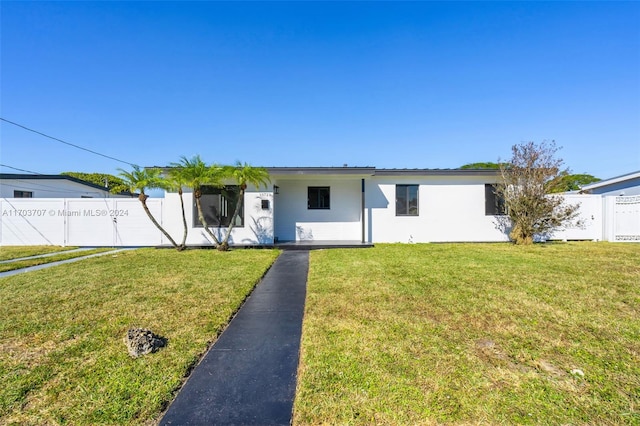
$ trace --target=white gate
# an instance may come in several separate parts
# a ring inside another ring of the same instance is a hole
[[[612,241],[627,242],[640,242],[640,196],[616,196],[613,209],[613,237]]]

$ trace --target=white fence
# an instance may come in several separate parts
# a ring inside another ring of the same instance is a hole
[[[116,199],[112,198],[98,199],[46,199],[42,198],[26,199],[0,198],[0,246],[29,245],[90,246],[157,246],[169,243],[149,219],[137,199]],[[553,234],[552,239],[569,240],[600,240],[624,242],[640,242],[640,196],[614,197],[603,197],[596,195],[569,195],[566,202],[580,202],[580,226],[574,226]],[[156,198],[146,200],[149,208],[160,224],[169,224],[177,219],[165,216],[169,214],[178,214],[171,209],[165,213],[166,200]]]
[[[640,242],[640,196],[614,196],[605,198],[604,216],[610,218],[606,223],[608,226],[604,229],[605,239],[610,241],[627,242]]]
[[[151,222],[137,199],[48,199],[42,198],[24,199],[1,198],[0,203],[1,224],[0,229],[0,245],[48,245],[71,246],[155,246],[165,243],[162,234]],[[163,199],[148,199],[147,203],[150,210],[161,224],[163,217]]]

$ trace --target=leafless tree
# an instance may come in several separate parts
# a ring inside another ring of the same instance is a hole
[[[504,185],[499,185],[496,190],[498,196],[503,198],[506,209],[506,213],[510,219],[512,227],[509,235],[512,241],[517,244],[532,244],[536,235],[542,236],[569,224],[577,217],[579,205],[565,203],[564,197],[560,194],[549,195],[559,181],[559,177],[569,172],[562,169],[563,160],[556,157],[558,149],[554,141],[549,142],[544,141],[539,144],[532,142],[521,143],[513,146],[511,159],[505,163],[500,162],[500,169]]]

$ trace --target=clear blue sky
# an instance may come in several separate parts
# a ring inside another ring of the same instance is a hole
[[[512,144],[553,139],[563,148],[558,154],[573,171],[605,178],[640,170],[640,2],[232,2],[1,2],[1,117],[86,148],[142,166],[165,165],[199,153],[207,162],[230,163],[239,160],[262,166],[373,166],[381,168],[455,168],[467,163],[509,158]],[[116,169],[127,165],[84,152],[2,122],[0,164],[45,174],[72,171],[117,173]]]

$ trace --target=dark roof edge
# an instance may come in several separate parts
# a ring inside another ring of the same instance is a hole
[[[285,175],[359,175],[382,176],[485,176],[494,177],[500,175],[500,171],[495,169],[383,169],[378,169],[374,167],[265,167],[270,174]],[[157,168],[165,171],[171,169],[171,167],[147,167],[150,168]]]
[[[325,174],[329,175],[336,174],[349,175],[356,174],[360,175],[364,174],[373,175],[375,172],[375,167],[265,167],[270,174],[291,175],[316,174]]]
[[[375,176],[490,176],[492,177],[500,175],[500,171],[493,169],[377,169],[375,172]]]

